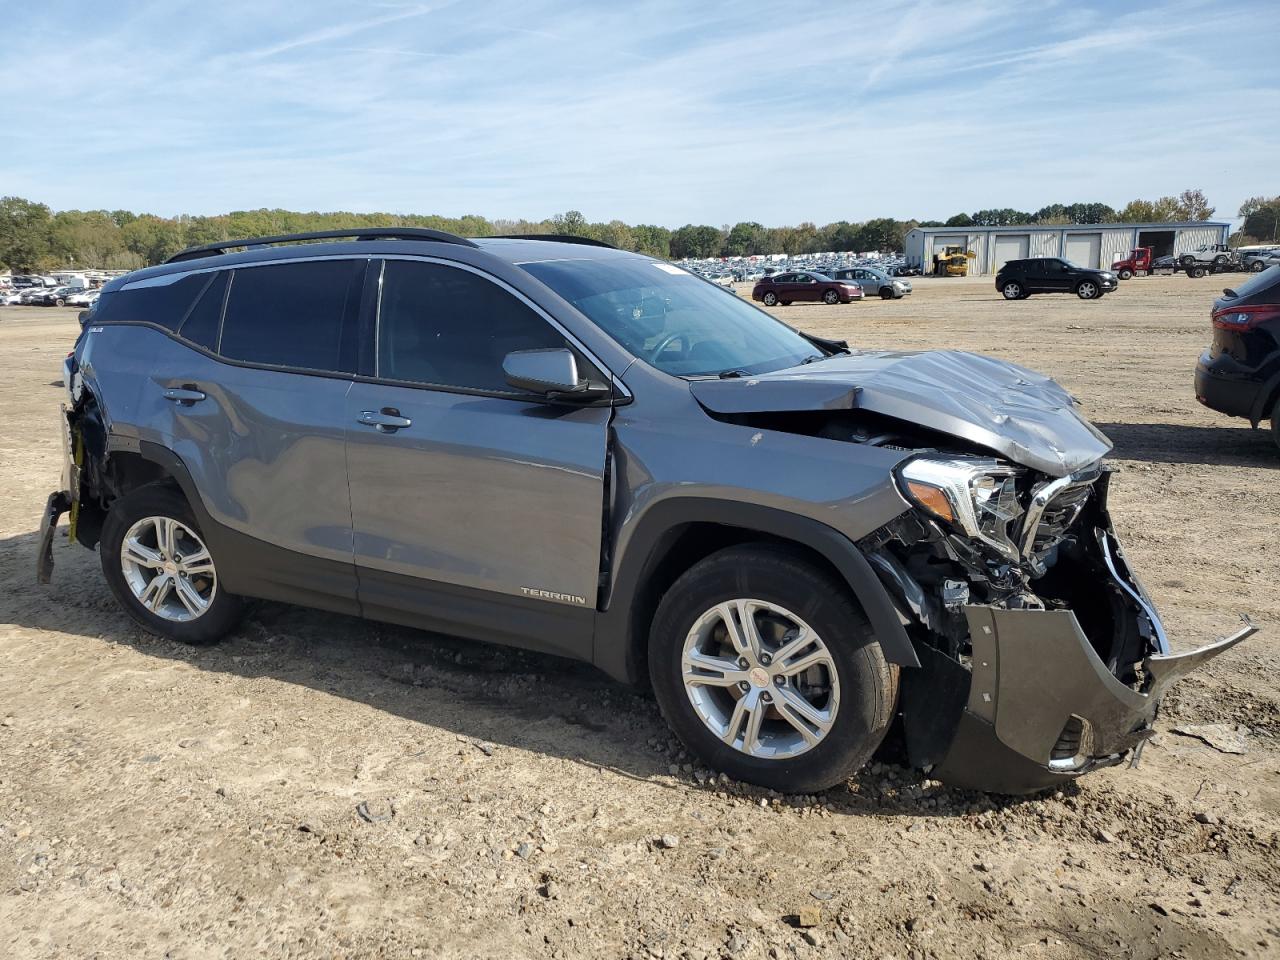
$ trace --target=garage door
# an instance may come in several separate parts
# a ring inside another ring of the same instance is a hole
[[[996,235],[994,242],[994,269],[997,273],[1008,261],[1029,258],[1029,235]]]
[[[1101,234],[1075,234],[1066,236],[1065,249],[1065,259],[1079,266],[1096,269],[1100,267]]]
[[[953,246],[963,249],[967,249],[968,235],[955,235],[953,236],[936,236],[933,241],[933,250],[934,254],[942,254],[948,246]]]

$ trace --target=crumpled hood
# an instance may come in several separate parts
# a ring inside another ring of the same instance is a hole
[[[1073,397],[1052,379],[1002,360],[960,351],[858,351],[809,364],[751,377],[690,381],[690,389],[697,401],[712,412],[736,413],[855,409],[866,410],[962,438],[1031,468],[1056,477],[1068,475],[1104,456],[1112,448],[1109,440],[1076,411]]]

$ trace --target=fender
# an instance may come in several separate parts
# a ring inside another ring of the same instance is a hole
[[[911,668],[921,665],[889,595],[857,546],[839,531],[815,520],[760,505],[702,498],[675,498],[655,504],[638,520],[625,554],[619,558],[611,588],[605,596],[597,616],[592,662],[609,675],[625,683],[636,683],[643,674],[640,653],[645,638],[638,636],[634,607],[651,573],[686,526],[695,523],[709,523],[765,534],[800,544],[817,551],[839,572],[864,610],[888,662]]]

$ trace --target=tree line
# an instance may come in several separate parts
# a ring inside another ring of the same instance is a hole
[[[490,219],[475,215],[452,218],[433,215],[332,212],[299,212],[275,209],[237,211],[221,215],[164,217],[121,210],[52,210],[45,204],[17,197],[0,198],[0,266],[12,272],[33,272],[64,268],[132,269],[161,262],[187,246],[237,238],[358,227],[427,227],[473,237],[513,234],[563,234],[601,240],[619,248],[671,259],[830,251],[902,251],[907,233],[918,226],[971,226],[1207,220],[1215,213],[1200,190],[1187,190],[1175,197],[1133,201],[1119,211],[1101,203],[1050,204],[1033,213],[1004,208],[957,214],[946,221],[880,218],[860,222],[838,221],[820,226],[808,221],[794,226],[767,227],[755,221],[720,226],[687,224],[674,230],[654,224],[630,225],[619,220],[592,222],[573,209],[541,221]],[[1264,241],[1276,238],[1280,198],[1257,197],[1242,206],[1245,240]]]

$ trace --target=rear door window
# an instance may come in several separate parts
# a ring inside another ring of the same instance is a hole
[[[357,351],[356,322],[366,260],[324,260],[235,269],[231,278],[217,351],[227,359],[307,370],[348,373],[355,372]]]

